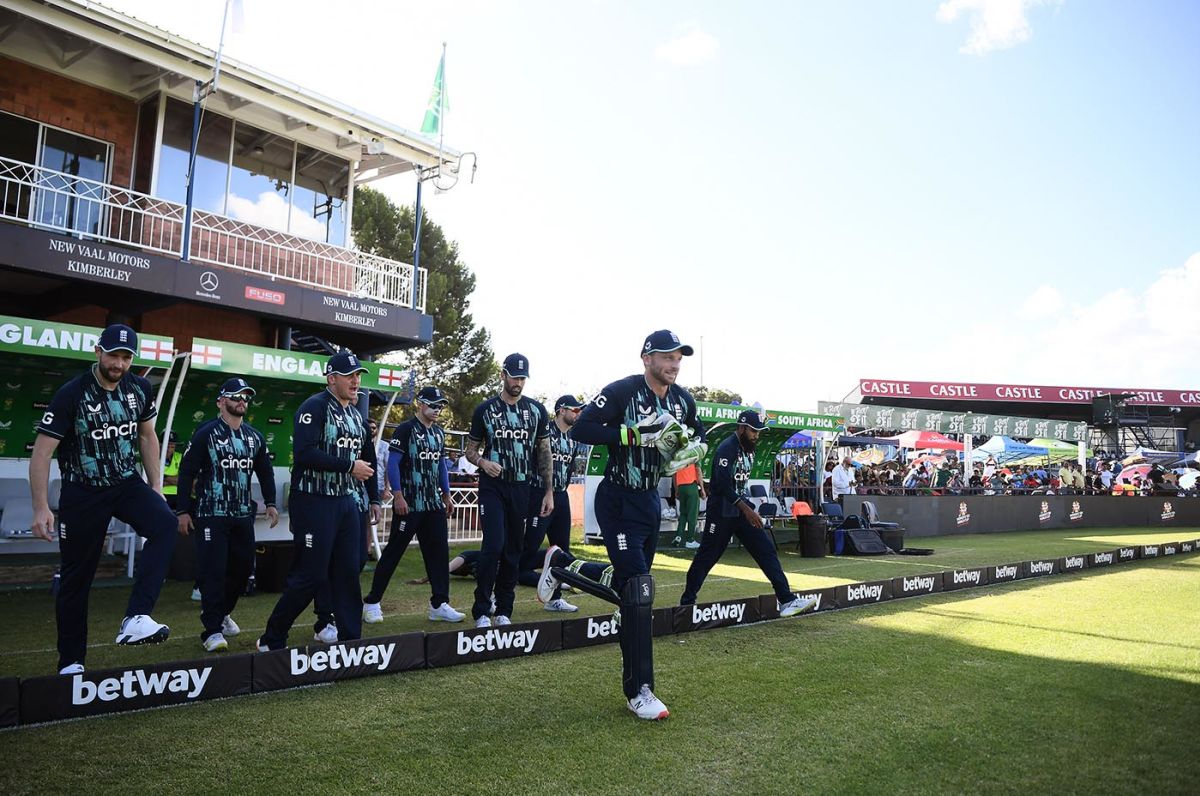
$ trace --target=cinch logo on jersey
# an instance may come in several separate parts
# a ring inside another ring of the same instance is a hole
[[[531,438],[528,429],[516,429],[500,428],[495,430],[494,435],[494,439],[506,439],[523,441],[527,441]]]
[[[953,572],[953,581],[954,585],[967,584],[979,585],[981,573],[976,570],[961,570]]]
[[[538,629],[505,631],[496,629],[489,629],[485,633],[472,636],[465,632],[460,631],[457,636],[457,654],[461,656],[473,653],[481,653],[485,651],[504,650],[511,649],[520,650],[527,654],[533,651],[534,645],[540,632]]]
[[[916,576],[914,577],[903,577],[901,586],[904,593],[923,592],[933,592],[935,579],[933,576]]]
[[[253,469],[253,459],[248,457],[238,457],[228,456],[220,459],[219,466],[224,470],[232,469],[248,471]]]
[[[725,604],[717,603],[703,608],[693,605],[692,610],[692,623],[697,624],[715,621],[722,621],[731,619],[736,623],[740,623],[745,615],[746,603]]]
[[[184,693],[187,699],[194,699],[200,695],[212,670],[212,666],[201,669],[185,669],[147,674],[144,670],[124,671],[120,677],[106,678],[94,683],[80,674],[74,675],[72,686],[72,705],[88,705],[98,699],[105,702],[171,693]]]
[[[1031,561],[1029,567],[1031,575],[1046,575],[1053,574],[1054,570],[1054,561]]]
[[[329,649],[307,654],[299,649],[291,649],[290,668],[292,675],[300,675],[309,671],[318,672],[354,668],[361,666],[373,666],[380,671],[386,670],[393,656],[396,643],[374,644],[351,647],[333,645]]]
[[[346,436],[338,436],[336,443],[336,447],[340,449],[348,449],[356,453],[362,449],[362,440],[360,437]]]
[[[438,461],[441,457],[440,452],[428,450],[424,450],[417,453],[417,458],[423,461]]]
[[[133,436],[136,431],[137,425],[136,421],[129,421],[124,423],[116,424],[105,423],[101,427],[94,429],[89,432],[89,436],[96,441],[112,439],[128,436]]]
[[[588,639],[603,638],[618,635],[618,627],[615,620],[603,620],[597,621],[589,616],[587,623],[586,635]]]
[[[847,598],[851,601],[871,599],[869,600],[879,600],[882,594],[883,587],[879,584],[873,585],[865,584],[847,587]]]
[[[1080,556],[1069,556],[1064,559],[1064,569],[1072,570],[1075,569],[1081,569],[1085,567],[1085,559]]]

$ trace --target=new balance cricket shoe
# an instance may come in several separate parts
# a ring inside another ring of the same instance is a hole
[[[379,623],[383,621],[384,617],[380,603],[363,603],[362,619],[365,623]]]
[[[169,635],[169,627],[164,624],[160,624],[147,615],[137,615],[124,618],[115,642],[119,645],[131,645],[160,643],[166,641]]]
[[[537,584],[537,598],[542,604],[547,604],[554,600],[554,593],[559,588],[560,580],[552,574],[554,555],[562,550],[556,545],[551,545],[545,555],[542,568],[542,573]]]
[[[202,600],[202,596],[200,588],[193,588],[191,595],[191,600],[198,602]]]
[[[208,652],[224,651],[228,650],[228,643],[223,634],[218,632],[211,635],[203,641],[203,648]]]
[[[492,627],[492,620],[490,616],[481,616],[476,619],[475,624],[475,628],[487,628]]]
[[[638,695],[628,701],[628,707],[639,718],[647,720],[659,720],[669,717],[669,712],[664,703],[653,694],[648,685],[642,685]]]
[[[321,630],[313,635],[314,640],[326,644],[335,644],[338,640],[338,632],[335,624],[328,624]]]
[[[59,675],[69,675],[80,674],[85,671],[82,663],[71,663],[59,670]]]
[[[240,634],[241,630],[237,623],[232,619],[230,615],[227,615],[222,619],[221,632],[225,637],[231,637]]]
[[[796,596],[793,600],[780,605],[780,617],[785,618],[799,614],[807,610],[816,604],[816,599],[799,596]]]
[[[513,624],[511,620],[508,616],[501,615],[497,615],[494,620],[494,624],[498,626],[505,626]]]
[[[558,598],[546,603],[544,607],[545,611],[556,612],[573,613],[579,610],[577,606],[572,604],[561,598]]]
[[[431,607],[428,611],[428,617],[429,621],[443,621],[453,623],[462,622],[466,615],[456,610],[447,603],[443,602],[441,605],[435,608]]]

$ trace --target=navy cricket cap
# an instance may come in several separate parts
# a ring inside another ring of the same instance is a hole
[[[558,398],[555,403],[555,412],[563,408],[574,409],[582,408],[584,404],[577,399],[574,395],[566,394]]]
[[[657,330],[646,337],[641,353],[646,354],[658,352],[670,352],[678,350],[685,356],[691,356],[694,352],[693,347],[681,343],[677,335],[669,330]]]
[[[331,356],[327,362],[325,370],[326,375],[334,374],[346,376],[367,371],[353,352],[347,349]]]
[[[252,397],[256,391],[248,384],[244,378],[238,377],[234,377],[223,383],[220,389],[218,398],[238,394],[244,392],[249,392]]]
[[[97,345],[107,353],[122,350],[137,353],[137,336],[135,331],[129,326],[122,324],[112,324],[105,328],[98,339]]]
[[[503,363],[503,371],[511,378],[527,378],[529,375],[529,366],[528,359],[523,355],[519,353],[514,353],[507,356]]]
[[[447,404],[448,400],[444,393],[437,386],[426,386],[420,390],[416,399],[429,406],[443,406]]]
[[[737,424],[744,425],[756,431],[760,431],[766,428],[766,424],[762,421],[758,413],[753,410],[745,410],[739,414]]]

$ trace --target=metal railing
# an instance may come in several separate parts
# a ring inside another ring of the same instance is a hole
[[[185,206],[124,188],[0,156],[0,219],[182,258]],[[190,256],[194,262],[219,266],[392,305],[413,306],[414,270],[412,265],[270,229],[209,212],[194,210]],[[426,306],[426,269],[416,269],[416,308],[423,312]]]
[[[451,486],[451,497],[453,512],[448,521],[450,543],[474,542],[482,540],[482,528],[479,507],[478,490],[476,486],[463,487]],[[392,512],[390,505],[385,505],[378,533],[380,544],[385,546],[390,533]],[[417,544],[415,538],[411,544]]]

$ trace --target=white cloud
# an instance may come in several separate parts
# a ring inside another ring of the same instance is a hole
[[[1026,12],[1033,7],[1044,4],[1050,0],[944,0],[937,9],[936,18],[943,23],[951,23],[963,15],[970,15],[970,31],[966,42],[959,52],[972,55],[983,55],[989,52],[1011,48],[1028,40],[1032,34]]]
[[[270,191],[259,194],[257,200],[248,199],[232,193],[228,201],[228,209],[230,216],[236,219],[275,230],[286,231],[288,227],[288,202],[278,194]],[[293,233],[301,237],[324,241],[326,232],[323,223],[297,210],[293,214]]]
[[[719,48],[719,42],[715,37],[701,29],[696,22],[685,24],[674,37],[656,47],[654,55],[657,59],[676,66],[686,66],[695,65],[710,60],[715,57]]]
[[[1027,319],[1035,319],[1050,318],[1057,314],[1063,307],[1064,303],[1061,295],[1057,288],[1050,285],[1041,285],[1025,301],[1022,307],[1021,316]]]

